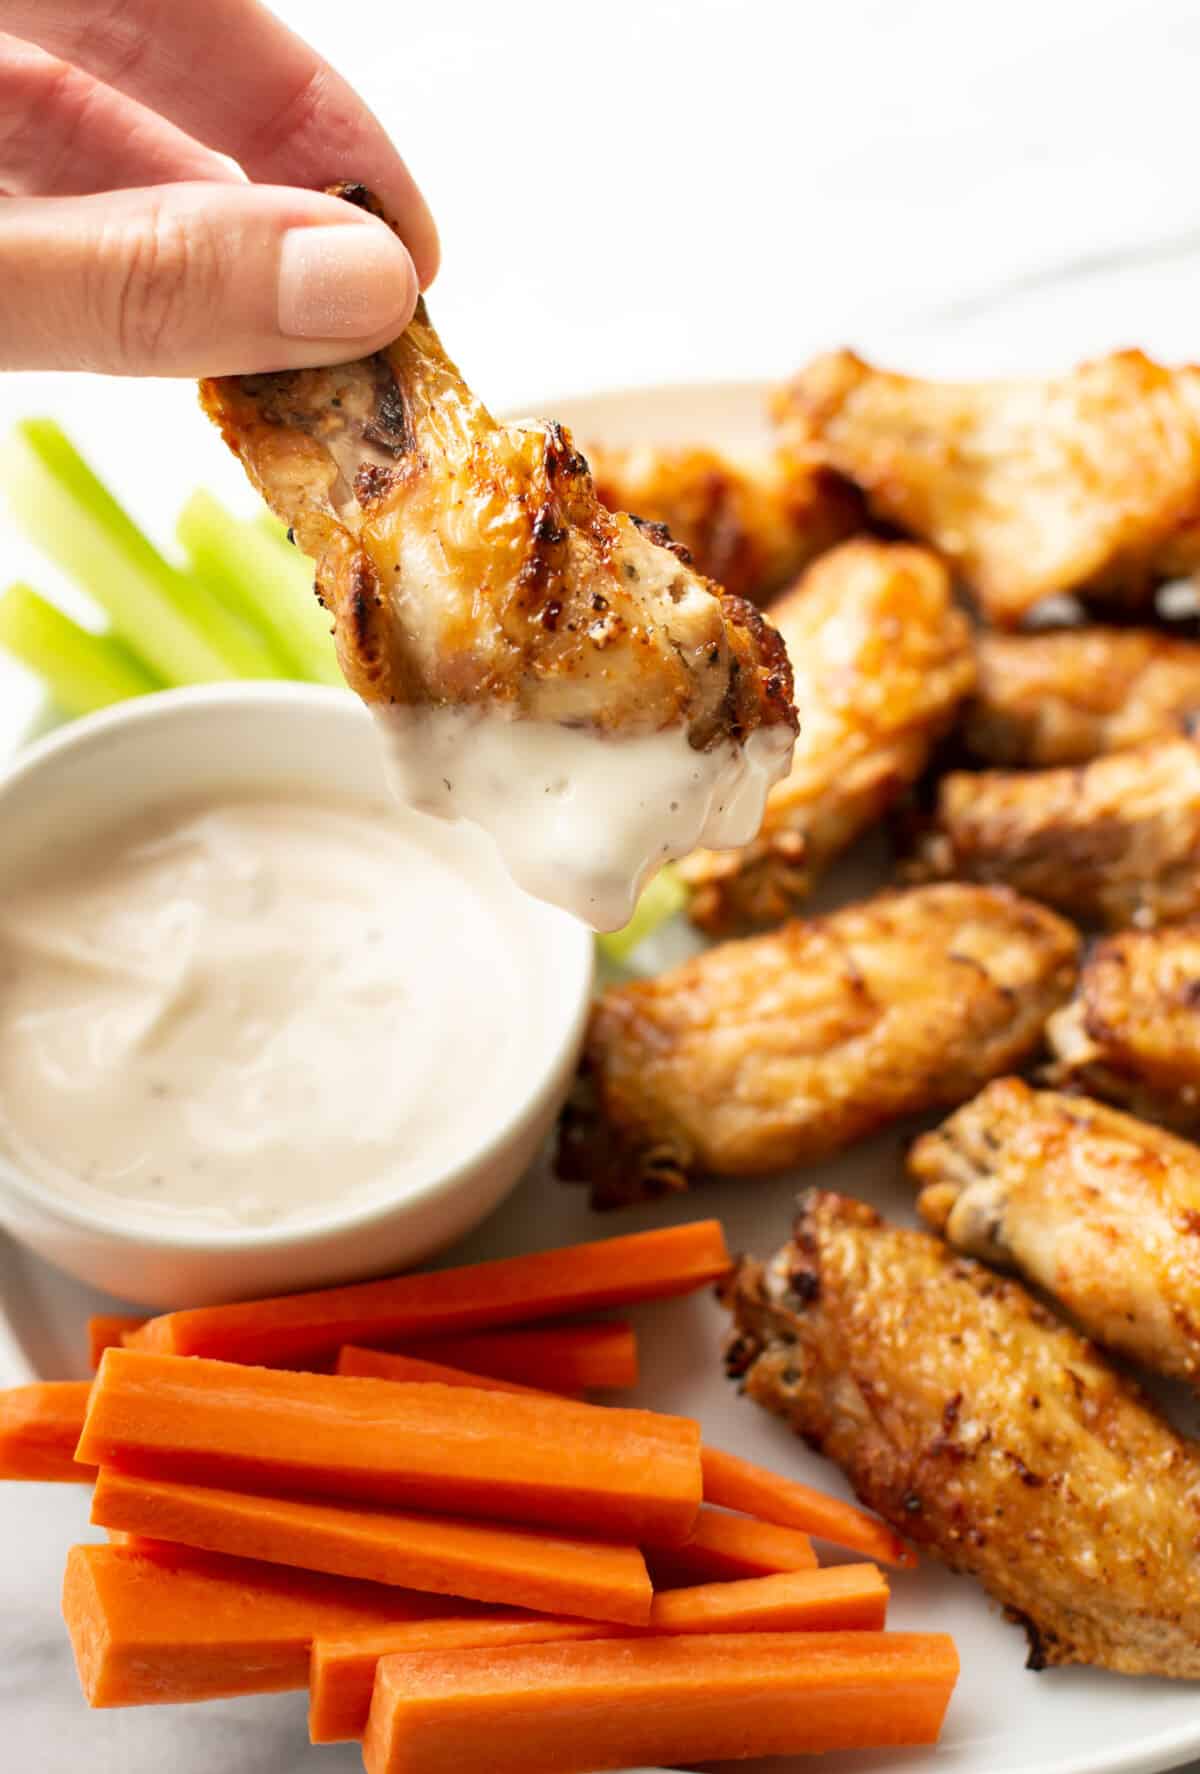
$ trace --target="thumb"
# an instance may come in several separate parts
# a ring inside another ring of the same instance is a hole
[[[0,203],[0,369],[92,370],[100,373],[188,377],[296,368],[345,361],[381,348],[401,332],[413,313],[419,286],[406,248],[384,223],[336,198],[288,188],[227,183],[182,184],[69,198],[7,199]]]

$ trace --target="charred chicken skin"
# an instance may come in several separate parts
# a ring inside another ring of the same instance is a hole
[[[1200,1372],[1200,1149],[1158,1128],[1086,1098],[1031,1089],[1017,1078],[996,1081],[915,1144],[909,1156],[910,1175],[921,1187],[919,1211],[958,1250],[1011,1269],[1055,1297],[1091,1337],[1100,1343],[1170,1377],[1195,1384]]]
[[[998,626],[1014,626],[1038,603],[1053,594],[1074,593],[1132,605],[1147,602],[1160,581],[1193,570],[1200,553],[1200,368],[1165,368],[1137,351],[1120,352],[1049,380],[938,383],[885,372],[844,351],[815,360],[776,399],[782,434],[797,452],[846,476],[862,490],[871,515],[940,550],[975,595],[987,619]]]
[[[1022,1288],[926,1234],[890,1227],[867,1206],[835,1195],[814,1193],[802,1199],[792,1238],[767,1264],[745,1259],[725,1292],[734,1322],[726,1366],[752,1399],[787,1420],[800,1436],[839,1464],[865,1504],[955,1570],[973,1573],[1029,1629],[1031,1666],[1090,1664],[1129,1674],[1200,1678],[1200,1459],[1083,1338],[1060,1323]]]
[[[912,878],[952,878],[1003,883],[1087,922],[1111,928],[1177,922],[1200,915],[1200,739],[1182,735],[1106,756],[1077,767],[1028,772],[952,773],[941,780],[933,823],[920,839]]]
[[[768,609],[790,655],[803,719],[790,773],[770,791],[760,836],[739,851],[700,851],[679,866],[692,891],[692,921],[713,935],[742,925],[778,922],[800,902],[829,863],[885,812],[923,770],[935,743],[951,725],[956,709],[974,681],[974,661],[967,618],[952,604],[949,575],[935,555],[908,545],[858,540],[831,551],[812,566],[791,592]]]
[[[674,1189],[706,1175],[753,1176],[824,1158],[901,1116],[963,1101],[989,1078],[1020,1065],[1037,1047],[1047,1017],[1071,991],[1078,947],[1075,931],[1055,915],[1004,890],[952,884],[881,895],[817,921],[793,921],[760,937],[718,945],[659,977],[612,988],[594,1006],[579,1088],[564,1117],[558,1159],[563,1177],[591,1182],[595,1203],[611,1207]]]
[[[853,487],[831,472],[797,463],[784,450],[737,458],[702,445],[616,447],[587,443],[586,450],[599,498],[613,512],[629,512],[667,527],[675,541],[686,547],[698,570],[733,594],[762,604],[787,584],[815,557],[864,526],[863,503]]]

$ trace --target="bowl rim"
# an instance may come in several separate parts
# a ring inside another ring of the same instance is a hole
[[[406,1185],[403,1195],[324,1211],[319,1218],[296,1226],[214,1227],[185,1223],[172,1227],[121,1215],[121,1201],[104,1197],[95,1210],[35,1181],[12,1159],[0,1151],[0,1188],[16,1195],[40,1215],[92,1238],[162,1252],[178,1251],[201,1255],[287,1249],[307,1250],[330,1239],[390,1222],[452,1195],[469,1172],[539,1118],[556,1087],[564,1058],[578,1046],[590,1007],[595,965],[593,932],[567,914],[526,896],[535,915],[543,911],[557,934],[556,946],[573,967],[565,981],[562,1002],[570,1011],[540,1049],[536,1063],[505,1116],[432,1177]],[[348,689],[294,681],[240,680],[155,691],[76,719],[19,748],[0,772],[0,827],[9,793],[28,779],[102,740],[115,730],[153,729],[162,721],[195,712],[218,712],[236,704],[331,715],[363,707]]]

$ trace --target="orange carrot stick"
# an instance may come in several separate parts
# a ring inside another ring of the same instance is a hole
[[[699,1426],[661,1413],[595,1406],[551,1397],[274,1370],[112,1348],[105,1352],[92,1391],[76,1458],[154,1476],[371,1501],[557,1525],[629,1542],[677,1543],[690,1533],[700,1502]]]
[[[304,1687],[307,1680],[310,1646],[315,1636],[410,1620],[445,1608],[437,1598],[408,1595],[396,1589],[174,1548],[149,1551],[116,1545],[76,1545],[69,1550],[63,1592],[63,1608],[85,1698],[94,1707],[183,1702]]]
[[[885,1623],[889,1591],[886,1579],[874,1564],[862,1563],[782,1573],[762,1577],[656,1591],[651,1609],[650,1631],[658,1633],[881,1630]]]
[[[706,1506],[701,1509],[692,1532],[682,1545],[648,1547],[647,1556],[656,1588],[691,1585],[814,1569],[818,1564],[808,1536],[795,1530]]]
[[[567,1325],[465,1336],[443,1337],[414,1347],[413,1352],[430,1355],[459,1368],[553,1392],[626,1389],[638,1383],[638,1355],[636,1335],[630,1324],[617,1321],[583,1325]]]
[[[365,1731],[377,1666],[382,1656],[405,1651],[447,1651],[453,1649],[592,1639],[609,1635],[616,1629],[606,1625],[533,1616],[472,1620],[448,1619],[370,1627],[333,1638],[315,1639],[310,1662],[309,1736],[314,1744],[357,1740]]]
[[[139,1330],[147,1321],[145,1315],[138,1316],[111,1314],[90,1315],[87,1322],[90,1366],[94,1371],[97,1367],[104,1352],[108,1347],[121,1346],[124,1336]]]
[[[462,1598],[637,1625],[649,1622],[652,1591],[644,1560],[637,1548],[439,1516],[357,1508],[301,1498],[281,1498],[134,1476],[103,1467],[96,1481],[91,1519],[95,1524],[203,1549]]]
[[[343,1376],[370,1377],[418,1383],[437,1383],[450,1386],[507,1392],[528,1393],[538,1390],[509,1381],[472,1373],[437,1362],[389,1351],[366,1349],[353,1345],[343,1345],[337,1357],[336,1373]]]
[[[916,1563],[915,1555],[887,1525],[861,1509],[731,1454],[706,1446],[701,1454],[705,1501],[798,1530],[889,1564],[912,1568]]]
[[[0,1392],[0,1479],[89,1482],[94,1474],[73,1459],[86,1411],[90,1382],[61,1381],[36,1383]]]
[[[556,1774],[865,1747],[936,1742],[959,1667],[952,1640],[941,1634],[717,1634],[699,1639],[657,1637],[387,1656],[379,1664],[363,1749],[366,1774],[460,1774],[469,1767],[495,1774]]]
[[[649,1631],[653,1634],[857,1630],[879,1630],[884,1626],[888,1596],[887,1581],[875,1565],[857,1564],[656,1593],[652,1603]],[[634,1629],[542,1618],[491,1620],[481,1615],[473,1621],[442,1620],[363,1628],[336,1638],[315,1640],[310,1668],[310,1738],[315,1743],[360,1739],[365,1728],[377,1663],[383,1656],[399,1652],[577,1640],[616,1636]]]
[[[212,1356],[255,1363],[285,1361],[333,1350],[344,1343],[395,1343],[568,1315],[691,1292],[721,1279],[732,1267],[720,1225],[710,1220],[432,1273],[424,1273],[254,1302],[194,1309],[155,1317],[133,1335],[134,1346],[166,1353]]]

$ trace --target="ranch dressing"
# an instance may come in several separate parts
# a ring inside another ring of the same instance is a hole
[[[215,800],[157,809],[53,861],[0,893],[0,1149],[36,1180],[95,1209],[118,1200],[152,1216],[188,1216],[231,1227],[302,1221],[384,1184],[390,1196],[460,1154],[472,1128],[502,1121],[535,1012],[525,1001],[502,908],[439,828],[396,811],[277,797]]]

